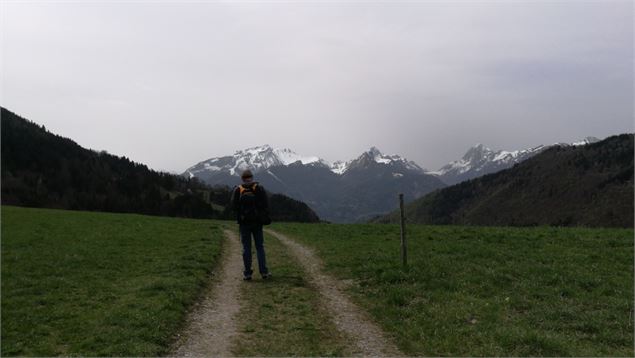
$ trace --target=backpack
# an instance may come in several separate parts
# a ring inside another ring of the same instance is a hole
[[[258,203],[257,190],[258,183],[253,183],[251,184],[243,184],[238,187],[239,191],[239,212],[240,218],[239,222],[248,223],[258,223],[264,225],[269,225],[272,221],[267,210],[261,207],[262,203]]]
[[[240,213],[241,221],[254,223],[259,221],[260,217],[259,216],[257,204],[256,193],[257,183],[249,185],[245,184],[239,186],[239,193]]]

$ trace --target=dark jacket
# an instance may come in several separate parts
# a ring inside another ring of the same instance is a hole
[[[249,222],[244,219],[241,214],[242,212],[240,202],[240,186],[237,186],[233,189],[231,202],[231,206],[235,213],[238,224],[267,224],[270,222],[269,215],[269,208],[267,194],[263,186],[256,182],[241,185],[256,185],[255,193],[256,199],[256,206],[259,216],[258,221],[253,221]]]

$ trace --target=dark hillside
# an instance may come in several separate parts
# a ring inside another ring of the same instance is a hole
[[[152,215],[228,219],[233,217],[226,209],[230,189],[226,187],[211,187],[195,178],[189,178],[155,171],[142,164],[134,162],[127,158],[83,148],[70,139],[50,133],[45,128],[18,116],[5,108],[1,108],[1,153],[2,205],[9,205],[95,211],[138,213]],[[316,214],[303,203],[295,203],[291,206],[296,215],[289,215],[288,208],[282,207],[286,220],[298,221]],[[278,219],[274,210],[273,219]]]
[[[45,128],[2,108],[1,112],[2,138],[2,204],[80,210],[139,213],[153,215],[192,217],[219,217],[221,213],[214,211],[204,199],[207,187],[201,182],[151,170],[145,165],[133,162],[127,158],[86,149],[69,139],[48,132]]]
[[[433,192],[407,206],[408,222],[435,224],[498,225],[528,226],[537,225],[611,227],[633,227],[633,194],[633,134],[623,134],[592,144],[574,147],[553,147],[509,169],[465,182]],[[396,222],[398,213],[377,219],[378,222]]]
[[[305,203],[291,198],[281,194],[272,194],[270,197],[269,202],[273,215],[272,220],[277,221],[290,222],[294,221],[307,222],[320,222],[320,219],[315,212],[309,209]]]

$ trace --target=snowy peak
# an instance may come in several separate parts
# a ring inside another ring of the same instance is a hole
[[[268,169],[275,166],[286,166],[298,162],[304,165],[329,165],[323,160],[314,156],[302,156],[287,148],[279,149],[267,144],[263,145],[236,151],[232,156],[218,157],[212,158],[197,164],[187,169],[184,174],[191,177],[203,172],[212,173],[216,172],[220,173],[223,172],[233,176],[238,176],[244,169],[249,169],[257,173]]]
[[[430,173],[439,176],[448,184],[454,184],[462,181],[508,168],[550,147],[542,145],[522,150],[510,151],[501,150],[495,151],[479,143],[470,148],[463,157],[459,160],[451,162],[438,170]],[[597,142],[600,139],[593,137],[587,137],[580,141],[569,144],[563,143],[557,143],[553,145],[568,146],[573,146],[584,145]]]
[[[229,170],[233,176],[238,170],[244,170],[248,168],[255,171],[259,171],[273,166],[282,164],[280,158],[274,153],[274,149],[268,145],[263,145],[265,146],[253,147],[235,152],[233,156],[235,159],[235,165]]]
[[[265,145],[246,149],[235,152],[234,157],[245,162],[246,163],[257,169],[266,169],[272,166],[281,165],[288,165],[299,161],[303,164],[309,164],[322,161],[320,158],[313,156],[302,156],[287,148],[282,149],[274,148],[267,144]]]
[[[371,147],[369,150],[363,153],[356,159],[348,162],[342,166],[338,167],[338,174],[342,174],[351,169],[356,168],[367,168],[370,166],[379,164],[382,165],[386,165],[395,166],[400,169],[422,172],[424,171],[421,167],[414,162],[401,157],[397,155],[385,155],[377,147]],[[341,163],[340,161],[335,163]]]
[[[469,172],[483,173],[491,168],[501,166],[510,166],[529,157],[543,150],[545,147],[541,145],[533,148],[523,150],[509,151],[500,150],[495,151],[481,144],[477,144],[468,150],[461,160],[451,162],[434,173],[434,174],[442,176],[450,174],[459,175]]]
[[[474,146],[468,150],[461,160],[465,161],[479,161],[492,155],[493,151],[482,144],[479,143]]]

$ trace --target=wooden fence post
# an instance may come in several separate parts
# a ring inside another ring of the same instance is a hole
[[[401,192],[399,195],[400,211],[400,215],[401,237],[401,249],[402,263],[405,268],[407,265],[407,244],[405,226],[405,220],[404,207],[403,194]]]

